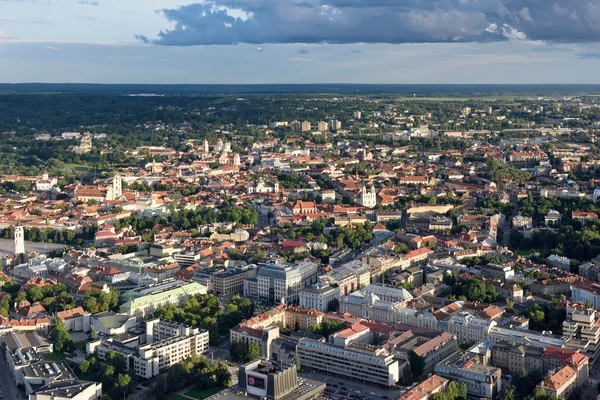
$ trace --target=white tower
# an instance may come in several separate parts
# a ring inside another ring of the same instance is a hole
[[[359,201],[361,205],[368,208],[372,208],[376,206],[377,205],[377,201],[375,189],[373,185],[369,191],[365,186],[363,186],[360,197]]]
[[[221,153],[223,151],[223,147],[224,148],[222,139],[219,139],[217,142],[217,143],[214,148],[214,152],[217,153]]]
[[[24,234],[24,230],[23,226],[19,225],[18,225],[16,226],[15,227],[14,237],[15,249],[15,255],[18,255],[25,254]]]
[[[120,175],[116,174],[113,178],[112,189],[113,187],[113,195],[115,200],[120,198],[122,195],[122,181]]]
[[[208,140],[205,137],[203,144],[203,152],[205,153],[209,153],[210,151]]]
[[[224,146],[224,150],[226,153],[230,153],[231,151],[231,144],[228,140],[227,142],[225,142]]]

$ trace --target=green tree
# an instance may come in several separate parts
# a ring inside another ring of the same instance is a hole
[[[217,385],[222,387],[226,387],[230,385],[232,380],[232,375],[228,369],[228,365],[223,362],[218,362],[215,366],[214,370],[215,374],[215,381]]]
[[[152,390],[152,392],[157,400],[166,400],[167,384],[167,379],[165,375],[159,375],[157,378]]]
[[[414,378],[418,378],[422,375],[425,365],[425,360],[414,352],[415,351],[411,350],[408,352],[408,356],[409,364],[411,369],[412,375]]]
[[[259,359],[261,356],[261,349],[259,344],[255,342],[248,347],[247,361],[253,361]]]
[[[54,350],[60,352],[70,350],[73,346],[72,339],[68,331],[65,329],[64,324],[60,318],[56,318],[53,325],[51,333],[51,338],[54,345]]]

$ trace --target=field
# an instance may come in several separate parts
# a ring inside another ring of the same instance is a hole
[[[48,353],[44,354],[44,359],[50,361],[60,361],[65,360],[65,357],[63,353],[57,352],[51,352],[53,353]]]

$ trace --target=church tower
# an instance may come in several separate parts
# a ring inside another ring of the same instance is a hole
[[[210,153],[210,150],[208,141],[205,137],[203,144],[203,153]]]
[[[15,250],[15,255],[20,255],[25,254],[24,233],[24,228],[20,224],[15,226],[14,238]]]
[[[114,200],[119,199],[122,195],[122,182],[121,178],[119,174],[118,174],[113,177],[113,181],[112,185]]]
[[[365,207],[370,208],[374,208],[377,204],[377,200],[376,195],[375,188],[372,186],[370,190],[369,190],[363,185],[360,196],[359,203]]]

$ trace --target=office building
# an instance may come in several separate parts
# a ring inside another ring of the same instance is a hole
[[[303,338],[298,341],[298,361],[303,368],[342,377],[346,379],[356,380],[389,387],[397,383],[399,379],[399,364],[390,351],[379,347],[362,346],[358,343],[354,346],[349,345],[345,347],[331,343],[319,341],[313,339]],[[349,333],[341,331],[342,339],[348,339]]]
[[[297,374],[297,367],[294,365],[287,367],[282,367],[278,364],[261,360],[249,363],[239,367],[238,386],[242,393],[220,393],[219,396],[224,395],[224,400],[235,399],[242,399],[250,397],[273,400],[307,400],[320,398],[326,387],[325,383],[309,379],[299,380]]]
[[[201,282],[207,282],[212,291],[219,296],[225,296],[242,295],[244,292],[244,280],[250,278],[255,278],[257,273],[257,269],[255,265],[248,265],[250,266],[234,267],[230,267],[222,269],[206,268],[197,272],[194,280]]]
[[[306,262],[295,264],[275,260],[267,263],[259,264],[259,269],[256,276],[257,284],[258,300],[271,304],[297,304],[299,300],[299,292],[301,288],[307,287],[317,282],[318,266],[316,263]]]
[[[334,300],[340,300],[340,292],[339,287],[335,287],[322,283],[318,283],[309,287],[303,288],[299,291],[299,306],[305,308],[310,308],[325,312],[329,311],[330,306]]]

